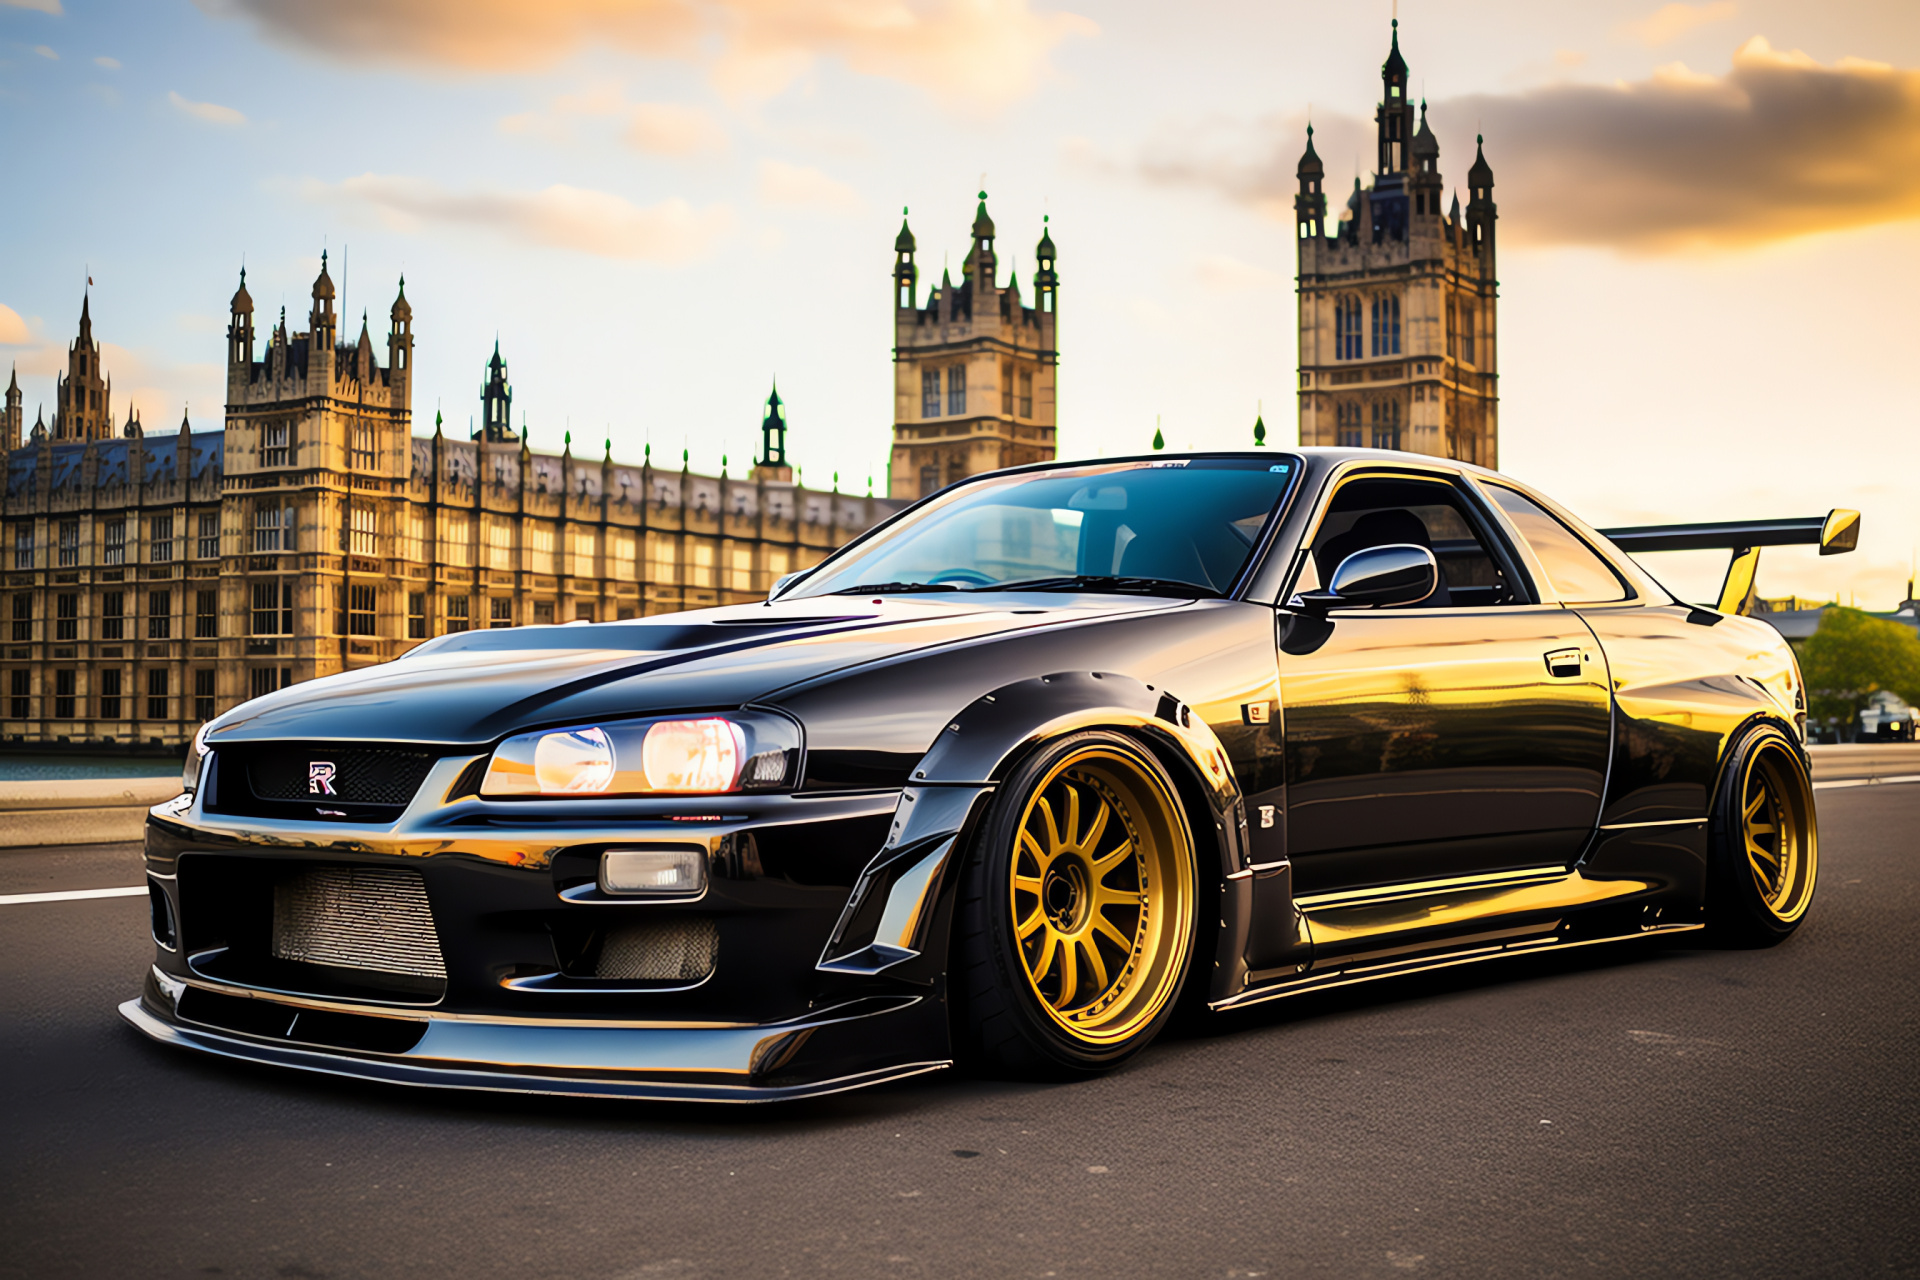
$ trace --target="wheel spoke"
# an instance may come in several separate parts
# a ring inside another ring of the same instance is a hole
[[[1747,843],[1747,849],[1750,859],[1756,857],[1761,858],[1776,865],[1780,862],[1779,856],[1750,839]]]
[[[1032,981],[1037,985],[1047,977],[1051,970],[1054,959],[1059,949],[1059,937],[1049,928],[1042,937],[1040,961],[1031,970]]]
[[[1042,879],[1038,876],[1030,876],[1015,874],[1012,883],[1015,891],[1030,893],[1037,896],[1041,893]]]
[[[1078,847],[1083,851],[1089,852],[1095,849],[1107,825],[1110,812],[1109,806],[1102,801],[1097,806],[1085,837],[1080,841]]]
[[[1037,799],[1036,806],[1045,824],[1047,839],[1045,855],[1050,857],[1064,847],[1050,801],[1043,795]]]
[[[1095,997],[1105,992],[1109,984],[1105,961],[1101,956],[1097,945],[1091,936],[1072,943],[1075,950],[1084,955],[1087,968],[1093,979],[1092,991]]]
[[[1093,923],[1093,931],[1097,934],[1102,934],[1129,955],[1133,949],[1133,941],[1121,932],[1110,920],[1096,911]]]
[[[1092,864],[1096,879],[1101,879],[1124,860],[1133,856],[1134,850],[1133,842],[1129,839],[1124,841],[1108,854],[1094,860]]]
[[[1067,782],[1061,783],[1067,795],[1067,811],[1064,838],[1061,843],[1068,848],[1078,848],[1080,844],[1078,834],[1080,818],[1081,798],[1078,788]]]
[[[1034,930],[1043,926],[1046,919],[1045,914],[1036,903],[1033,910],[1025,917],[1015,922],[1015,930],[1017,939],[1023,943],[1033,934]]]
[[[1053,1002],[1053,1007],[1062,1011],[1070,1007],[1077,992],[1078,984],[1077,946],[1061,939],[1056,949],[1060,963],[1061,981],[1057,998]]]
[[[1039,841],[1030,830],[1023,828],[1020,833],[1019,838],[1020,844],[1029,851],[1036,865],[1036,869],[1044,869],[1048,859],[1046,851],[1042,847]]]
[[[1776,825],[1770,822],[1764,823],[1750,822],[1747,828],[1749,837],[1774,834],[1778,831]]]
[[[1125,906],[1131,908],[1139,908],[1141,895],[1138,890],[1126,889],[1116,889],[1103,884],[1095,886],[1093,893],[1093,908],[1096,913],[1109,906]]]

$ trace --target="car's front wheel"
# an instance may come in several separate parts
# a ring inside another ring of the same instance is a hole
[[[1043,747],[1016,768],[1001,788],[965,866],[957,908],[951,988],[963,1054],[987,1070],[1026,1076],[1073,1076],[1108,1070],[1144,1048],[1165,1026],[1191,962],[1195,933],[1196,874],[1193,838],[1171,780],[1162,766],[1135,742],[1117,733],[1085,731]]]
[[[1803,757],[1783,731],[1769,724],[1748,730],[1729,754],[1712,814],[1707,917],[1710,930],[1721,942],[1738,946],[1770,946],[1784,939],[1799,926],[1812,900],[1817,877],[1817,830],[1810,777]]]

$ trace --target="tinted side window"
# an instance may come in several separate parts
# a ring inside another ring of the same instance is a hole
[[[1397,477],[1359,477],[1342,482],[1312,540],[1311,553],[1296,591],[1316,589],[1331,579],[1334,569],[1352,553],[1375,546],[1407,542],[1432,549],[1443,574],[1440,589],[1419,607],[1473,607],[1519,603],[1525,598],[1515,592],[1469,514],[1459,491],[1443,481]]]
[[[1561,600],[1569,604],[1614,602],[1630,598],[1630,593],[1612,568],[1557,518],[1519,492],[1500,485],[1486,483],[1485,490],[1505,512],[1534,553]]]

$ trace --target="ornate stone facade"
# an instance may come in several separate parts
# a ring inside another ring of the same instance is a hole
[[[945,274],[920,307],[917,292],[916,241],[905,220],[896,241],[894,278],[896,411],[889,471],[889,495],[895,499],[918,500],[966,476],[1055,458],[1058,291],[1055,247],[1047,230],[1037,244],[1032,307],[1023,304],[1016,275],[998,284],[995,232],[982,191],[959,287]]]
[[[1377,170],[1372,186],[1363,189],[1358,178],[1337,224],[1329,231],[1322,162],[1313,148],[1312,129],[1297,171],[1299,434],[1302,445],[1348,445],[1402,449],[1492,466],[1498,463],[1495,208],[1492,171],[1479,151],[1467,177],[1470,198],[1463,218],[1457,196],[1443,214],[1438,140],[1407,97],[1408,68],[1397,46],[1397,21],[1392,46],[1382,70],[1383,98],[1377,112]]]
[[[72,359],[89,361],[62,381],[56,426],[9,450],[0,516],[0,741],[179,747],[211,716],[281,685],[387,661],[434,634],[496,626],[626,618],[760,598],[778,576],[811,565],[901,504],[803,489],[785,478],[785,412],[773,397],[767,421],[778,426],[778,463],[745,480],[613,460],[535,453],[507,427],[504,361],[488,365],[487,427],[470,440],[412,435],[412,310],[401,287],[381,361],[365,324],[355,343],[337,341],[334,289],[323,262],[305,332],[290,332],[283,315],[259,352],[244,276],[232,304],[224,429],[148,436],[130,419],[124,436],[94,434],[91,393],[105,390],[85,308]],[[18,391],[9,390],[7,420],[18,442]]]

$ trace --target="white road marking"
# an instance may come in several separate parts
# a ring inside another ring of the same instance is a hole
[[[1920,774],[1866,778],[1820,781],[1813,784],[1815,789],[1843,788],[1890,784],[1920,782]]]
[[[36,903],[142,896],[148,894],[148,887],[136,886],[7,895],[0,895],[0,906]]]

